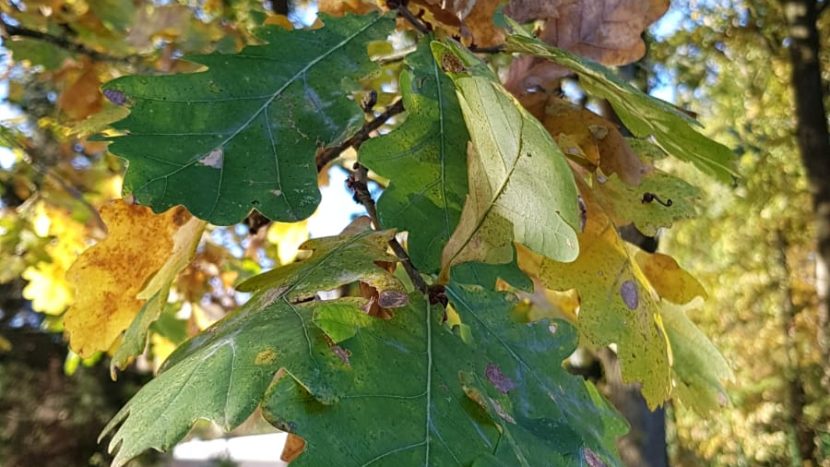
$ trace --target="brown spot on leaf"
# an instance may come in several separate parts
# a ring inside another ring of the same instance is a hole
[[[277,360],[278,354],[274,349],[269,348],[258,352],[255,358],[255,365],[268,365],[273,363]]]
[[[503,373],[497,365],[493,363],[488,363],[485,372],[485,374],[491,384],[501,392],[505,394],[516,387],[515,383]]]
[[[441,63],[442,67],[445,71],[453,73],[460,73],[466,71],[466,68],[456,56],[450,53],[446,53],[442,56]]]
[[[626,280],[621,284],[620,289],[620,295],[623,301],[629,309],[636,310],[639,304],[639,295],[638,288],[635,282],[631,280]]]
[[[387,290],[380,293],[378,303],[381,308],[396,308],[404,306],[408,303],[408,295],[401,291],[391,290]]]

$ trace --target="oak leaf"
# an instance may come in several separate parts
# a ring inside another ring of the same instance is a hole
[[[576,324],[583,338],[591,345],[597,347],[616,343],[624,382],[641,382],[643,394],[649,406],[653,408],[665,401],[671,393],[671,373],[670,354],[660,314],[659,299],[631,255],[615,226],[590,194],[588,188],[582,185],[582,195],[587,205],[587,220],[584,230],[579,234],[580,253],[575,262],[562,263],[534,254],[523,247],[519,247],[519,265],[527,273],[540,279],[546,288],[561,291],[575,289],[581,300]]]
[[[646,28],[665,13],[669,5],[668,0],[606,0],[602,1],[580,0],[562,0],[549,2],[513,1],[506,11],[513,19],[523,22],[533,19],[543,20],[543,26],[538,38],[546,43],[608,66],[624,65],[639,60],[645,53],[645,44],[641,37]],[[508,88],[512,90],[525,90],[528,86],[539,85],[547,88],[552,82],[571,73],[568,69],[538,58],[521,57],[514,62],[509,73]]]
[[[576,186],[569,166],[548,132],[499,83],[497,79],[477,58],[466,52],[456,42],[436,43],[432,46],[438,62],[457,71],[449,74],[455,84],[472,143],[468,158],[469,192],[457,229],[453,233],[442,253],[442,279],[447,279],[451,265],[472,261],[492,263],[506,263],[513,259],[513,241],[523,244],[540,254],[563,261],[572,261],[577,255],[576,230],[579,224]]]
[[[687,304],[697,297],[707,298],[708,294],[701,283],[691,274],[679,266],[676,260],[670,256],[659,253],[649,253],[642,251],[638,251],[635,256],[636,261],[651,284],[662,298],[676,304]]]
[[[85,358],[99,351],[109,350],[136,317],[147,299],[157,294],[189,260],[189,256],[195,248],[192,237],[198,237],[202,229],[192,227],[201,223],[180,206],[159,215],[154,215],[149,208],[130,204],[122,200],[117,200],[101,207],[101,216],[109,230],[106,238],[83,253],[67,272],[67,278],[74,285],[76,301],[63,318],[72,350]],[[188,238],[176,240],[184,232]]]

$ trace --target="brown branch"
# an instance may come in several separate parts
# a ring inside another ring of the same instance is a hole
[[[377,212],[375,203],[368,188],[368,170],[357,162],[347,181],[348,186],[354,193],[354,197],[355,201],[363,205],[367,212],[375,229],[382,230]],[[414,266],[407,252],[397,240],[394,236],[389,242],[390,246],[403,265],[414,286],[422,293],[426,295],[430,293],[430,288],[423,278]]]
[[[319,152],[316,157],[316,165],[318,173],[325,169],[328,164],[339,157],[341,153],[350,147],[358,148],[364,141],[370,138],[371,133],[375,131],[389,120],[392,116],[402,113],[404,109],[402,100],[398,100],[375,118],[367,123],[351,137],[336,146],[326,148]],[[244,223],[248,226],[250,235],[254,235],[261,229],[270,225],[271,221],[260,214],[258,211],[254,210],[245,218]]]
[[[3,19],[2,15],[0,15],[0,27],[3,31],[5,36],[12,37],[26,37],[39,40],[46,42],[73,53],[85,55],[96,61],[101,61],[118,62],[130,64],[134,63],[138,57],[134,56],[122,57],[118,57],[103,53],[72,41],[65,37],[57,36],[20,26],[11,25]]]
[[[413,14],[407,7],[408,0],[387,0],[386,4],[389,9],[393,10],[397,10],[398,14],[417,30],[424,35],[431,33],[432,27]]]
[[[326,148],[316,155],[316,166],[319,173],[325,166],[338,157],[344,151],[350,147],[357,147],[370,137],[371,133],[379,128],[384,124],[392,117],[403,112],[404,108],[402,100],[398,100],[392,105],[370,122],[368,122],[354,135],[337,146]]]
[[[495,54],[504,52],[506,47],[505,44],[500,44],[492,46],[486,47],[480,47],[473,44],[467,49],[474,53],[489,54]]]

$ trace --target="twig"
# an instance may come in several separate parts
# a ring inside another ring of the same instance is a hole
[[[369,138],[371,133],[376,130],[384,124],[392,117],[404,111],[403,100],[398,100],[377,117],[371,121],[366,123],[357,133],[337,146],[326,148],[316,156],[316,163],[318,172],[322,170],[326,165],[338,157],[344,151],[350,147],[358,148],[360,144]]]
[[[374,119],[368,122],[355,134],[340,144],[336,146],[326,148],[317,154],[316,159],[317,173],[321,172],[328,164],[340,156],[341,153],[350,147],[357,147],[370,137],[371,133],[376,130],[389,120],[393,116],[399,114],[404,111],[402,100],[398,100],[392,105]],[[256,211],[252,211],[245,220],[244,222],[249,228],[249,232],[253,235],[261,229],[269,225],[271,221],[265,218]]]
[[[120,62],[129,64],[133,64],[137,57],[132,56],[126,57],[117,57],[91,49],[79,43],[73,42],[65,37],[57,36],[20,26],[15,26],[7,23],[0,14],[0,26],[8,37],[16,36],[37,39],[51,44],[71,52],[85,55],[97,61],[101,61]]]
[[[488,54],[493,54],[500,53],[505,51],[505,44],[500,44],[492,46],[486,47],[480,47],[473,44],[468,48],[471,52],[475,53]]]
[[[347,181],[349,188],[353,190],[355,201],[363,205],[367,212],[375,229],[380,231],[382,228],[377,213],[376,206],[368,188],[368,170],[357,162]],[[395,254],[401,261],[414,286],[422,293],[426,295],[430,293],[430,288],[423,278],[414,266],[407,252],[394,237],[388,242]]]
[[[387,0],[386,4],[389,9],[397,10],[399,15],[405,19],[409,23],[417,30],[421,33],[426,35],[430,33],[432,29],[430,25],[424,22],[407,9],[408,0]]]

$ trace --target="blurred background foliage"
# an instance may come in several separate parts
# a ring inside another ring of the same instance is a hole
[[[193,70],[182,58],[185,54],[235,50],[256,39],[254,29],[263,22],[285,26],[314,24],[314,1],[248,0],[10,0],[0,2],[3,34],[0,70],[0,329],[0,464],[5,465],[106,465],[108,457],[94,441],[101,427],[178,343],[214,322],[244,300],[230,285],[265,268],[294,261],[298,245],[309,236],[339,231],[335,217],[351,215],[338,168],[322,174],[320,183],[347,201],[320,209],[310,220],[296,224],[246,225],[210,229],[193,262],[179,278],[163,318],[154,325],[150,348],[133,369],[112,383],[98,357],[83,361],[65,349],[61,335],[61,316],[74,297],[64,275],[79,253],[106,235],[96,210],[106,201],[120,196],[123,163],[92,136],[123,116],[123,109],[108,102],[98,88],[105,81],[129,73],[166,73]],[[660,246],[705,283],[711,297],[689,315],[725,354],[737,376],[729,389],[731,405],[706,418],[676,404],[667,410],[669,459],[675,465],[799,465],[799,443],[815,443],[819,459],[830,459],[830,403],[820,381],[825,367],[818,350],[813,217],[807,181],[798,156],[784,16],[778,0],[674,0],[669,14],[652,30],[647,58],[635,66],[634,76],[654,93],[696,113],[711,136],[736,150],[743,178],[733,187],[720,185],[682,166],[675,170],[706,190],[700,219],[677,224],[670,236],[660,238]],[[372,88],[394,89],[399,62],[389,61]],[[328,2],[331,9],[361,8],[360,1]],[[389,96],[379,95],[379,105],[388,103]],[[826,16],[819,29],[827,31]]]
[[[701,218],[677,225],[661,245],[702,281],[711,295],[699,311],[689,315],[725,354],[736,374],[729,391],[732,405],[706,418],[676,406],[670,413],[671,459],[678,465],[799,465],[798,442],[818,438],[819,458],[828,459],[830,400],[821,385],[823,367],[817,340],[818,326],[815,275],[815,233],[808,185],[798,153],[784,15],[778,1],[734,1],[698,2],[683,0],[672,2],[679,19],[677,29],[667,36],[654,38],[647,62],[653,86],[670,89],[676,104],[697,113],[709,135],[735,149],[743,178],[735,188],[718,185],[691,173],[683,174],[706,188]],[[819,29],[827,32],[826,15]]]

